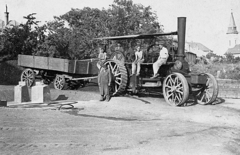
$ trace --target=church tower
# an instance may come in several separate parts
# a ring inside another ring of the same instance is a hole
[[[8,25],[9,23],[9,13],[7,9],[7,4],[6,6],[5,19],[5,25]]]
[[[5,20],[1,20],[0,18],[0,34],[4,32],[2,31],[7,27],[11,28],[12,26],[16,26],[20,25],[17,21],[13,20],[10,20],[9,18],[9,14],[7,4],[6,7],[6,12],[4,12],[5,16]]]
[[[228,40],[228,48],[231,48],[236,47],[234,46],[238,44],[237,40],[238,42],[238,33],[234,18],[232,11],[231,13],[230,20],[227,32]]]

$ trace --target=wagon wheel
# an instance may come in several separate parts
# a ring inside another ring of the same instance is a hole
[[[121,62],[122,63],[126,62],[125,61],[125,57],[123,53],[119,51],[115,51],[117,52],[112,53],[110,57],[110,59],[117,60]]]
[[[65,77],[62,75],[56,75],[56,76],[53,82],[54,82],[53,85],[54,83],[54,88],[60,90],[62,90],[64,88],[66,81],[65,82]]]
[[[186,102],[188,98],[189,94],[189,88],[188,83],[186,79],[182,74],[178,73],[173,73],[169,75],[165,78],[165,79],[163,83],[163,94],[165,99],[167,103],[173,106],[179,106]]]
[[[204,74],[207,76],[207,81],[205,86],[204,84],[204,87],[197,93],[196,98],[199,104],[200,104],[204,105],[213,103],[216,99],[217,98],[219,89],[217,81],[213,75],[208,73]]]
[[[125,91],[125,90],[127,83],[128,78],[127,75],[127,71],[124,65],[121,63],[117,61],[111,60],[108,61],[104,63],[108,66],[109,66],[110,69],[113,76],[111,77],[113,77],[112,81],[113,81],[112,83],[113,95],[117,95],[123,93],[121,92]]]
[[[35,82],[35,72],[31,69],[25,69],[21,74],[21,81],[25,81],[25,82],[27,86],[27,87],[31,87]]]

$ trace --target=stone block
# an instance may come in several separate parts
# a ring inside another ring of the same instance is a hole
[[[36,82],[36,85],[31,88],[31,102],[34,103],[42,103],[51,101],[50,89],[48,85],[46,85],[41,82]]]
[[[5,100],[0,100],[0,106],[7,106],[7,101]]]
[[[30,101],[30,97],[28,88],[25,83],[26,82],[19,82],[19,85],[15,86],[14,89],[14,102],[19,103],[26,102]]]

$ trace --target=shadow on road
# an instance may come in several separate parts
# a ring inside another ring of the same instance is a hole
[[[139,96],[134,95],[130,95],[126,94],[125,97],[131,98],[144,102],[146,104],[150,104],[152,103],[143,99],[139,98]]]
[[[220,104],[225,102],[226,101],[222,98],[219,97],[216,99],[217,100],[213,102],[212,105]]]
[[[69,98],[65,95],[60,95],[55,99],[56,101],[63,100],[67,100]]]
[[[146,104],[150,104],[152,103],[148,101],[143,99],[144,98],[163,98],[163,95],[161,91],[162,90],[156,89],[150,88],[152,89],[141,89],[137,94],[127,93],[123,96],[131,98],[144,102]]]

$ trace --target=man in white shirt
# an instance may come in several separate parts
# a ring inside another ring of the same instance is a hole
[[[153,73],[154,73],[153,77],[150,78],[155,78],[159,75],[158,72],[159,69],[164,63],[165,65],[169,56],[167,48],[163,47],[163,45],[159,44],[160,51],[159,54],[158,60],[154,63],[153,64]]]
[[[135,59],[133,63],[132,64],[132,72],[131,77],[136,72],[136,76],[139,76],[141,67],[141,63],[143,63],[144,59],[143,50],[142,52],[141,47],[139,44],[136,48],[137,51],[135,53]],[[137,70],[137,72],[135,71]]]

